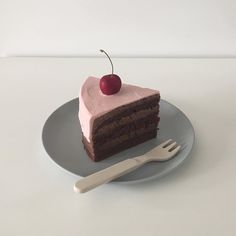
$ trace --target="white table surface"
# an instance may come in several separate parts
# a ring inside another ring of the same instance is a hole
[[[0,200],[0,235],[41,235],[75,235],[86,236],[155,235],[169,236],[174,235],[187,236],[191,235],[236,236],[236,112],[236,59],[114,59],[115,70],[121,77],[124,82],[160,89],[162,97],[180,108],[192,121],[196,134],[196,142],[190,158],[180,167],[164,178],[143,183],[135,184],[122,184],[115,183],[107,184],[85,194],[74,194],[73,185],[78,177],[65,172],[53,163],[44,150],[41,140],[41,131],[46,118],[59,106],[71,99],[77,97],[80,85],[85,78],[90,75],[100,76],[111,71],[107,59],[6,58],[0,60],[0,107],[1,111],[0,122],[0,185],[1,189]]]

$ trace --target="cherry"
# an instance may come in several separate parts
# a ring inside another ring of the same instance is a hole
[[[100,87],[101,90],[103,94],[108,95],[112,95],[118,93],[121,88],[122,83],[120,77],[118,75],[114,74],[113,73],[113,64],[109,56],[105,51],[101,49],[100,51],[103,53],[105,53],[109,60],[111,64],[112,68],[112,73],[107,75],[105,75],[101,78],[99,83]]]

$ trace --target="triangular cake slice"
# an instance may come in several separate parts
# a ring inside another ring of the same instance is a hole
[[[160,96],[159,91],[126,84],[122,84],[121,90],[117,93],[113,95],[104,95],[101,91],[99,85],[99,79],[94,77],[89,77],[82,86],[79,97],[79,118],[83,134],[82,141],[89,157],[94,161],[99,161],[119,152],[156,137],[159,120],[159,104]]]

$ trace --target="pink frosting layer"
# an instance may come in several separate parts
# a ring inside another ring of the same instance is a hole
[[[120,106],[128,104],[138,100],[155,94],[159,94],[159,91],[126,84],[122,84],[121,90],[117,94],[107,96],[102,93],[99,87],[99,79],[94,77],[89,77],[84,83],[81,88],[79,96],[79,118],[83,134],[90,143],[91,138],[91,134],[94,120],[98,117]]]

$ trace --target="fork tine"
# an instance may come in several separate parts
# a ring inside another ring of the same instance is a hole
[[[176,146],[176,144],[178,143],[174,142],[169,145],[164,148],[168,148],[168,152],[169,151]]]
[[[159,147],[164,147],[172,141],[172,139],[170,139],[166,141],[159,145]]]
[[[174,156],[180,149],[182,147],[180,145],[176,147],[172,150],[169,152],[173,153]]]

